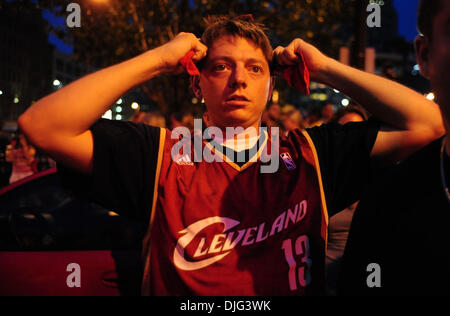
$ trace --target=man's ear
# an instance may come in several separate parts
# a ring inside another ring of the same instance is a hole
[[[194,75],[195,76],[190,76],[190,80],[191,86],[193,90],[194,94],[198,100],[203,98],[201,93],[200,84],[200,76]]]
[[[268,96],[267,102],[270,102],[272,97],[272,95],[275,85],[275,81],[276,77],[275,76],[271,76],[270,81],[269,91]]]
[[[425,36],[419,34],[416,38],[414,43],[417,61],[420,69],[420,73],[426,78],[429,79],[429,63],[430,43],[429,39]]]
[[[207,127],[211,126],[211,123],[209,114],[206,110],[206,112],[204,112],[202,117],[203,119],[203,121]]]

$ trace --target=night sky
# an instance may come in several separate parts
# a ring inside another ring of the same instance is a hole
[[[405,37],[408,41],[413,41],[418,33],[416,28],[418,0],[394,0],[394,5],[398,13],[399,19],[399,34]]]
[[[398,13],[399,19],[399,34],[404,37],[409,41],[413,41],[417,34],[416,24],[417,16],[416,12],[418,4],[418,0],[394,0],[394,5]],[[66,53],[72,52],[72,46],[62,43],[55,35],[49,34],[49,42],[56,46],[60,50]],[[54,25],[58,25],[63,26],[65,23],[64,19],[60,18],[58,19],[53,16],[49,11],[43,12],[43,16]]]

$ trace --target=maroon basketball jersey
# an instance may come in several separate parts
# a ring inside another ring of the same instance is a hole
[[[306,132],[298,131],[290,133],[289,137],[280,141],[278,170],[274,173],[261,173],[261,156],[270,145],[269,137],[256,154],[254,162],[249,162],[240,167],[225,157],[223,162],[194,162],[194,153],[172,160],[171,155],[172,148],[178,140],[171,139],[171,132],[162,128],[152,213],[148,234],[144,242],[144,266],[143,295],[323,295],[325,250],[328,218],[317,155],[314,145]],[[204,141],[202,145],[202,150],[211,145]]]

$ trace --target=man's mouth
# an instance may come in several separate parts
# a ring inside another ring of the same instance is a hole
[[[248,102],[249,101],[245,96],[239,95],[233,95],[226,99],[227,102],[236,101],[244,101]]]

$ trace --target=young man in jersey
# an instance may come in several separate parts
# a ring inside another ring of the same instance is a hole
[[[430,81],[441,110],[446,129],[446,136],[433,142],[391,170],[386,177],[381,177],[370,186],[355,213],[344,257],[344,266],[340,281],[340,293],[355,295],[450,295],[450,277],[448,270],[450,264],[449,243],[450,198],[449,194],[450,170],[450,93],[448,85],[450,80],[450,2],[445,0],[423,0],[419,2],[418,27],[420,34],[416,39],[416,53],[421,72]],[[376,264],[368,270],[369,264]]]
[[[69,168],[85,175],[84,185],[92,198],[124,215],[150,223],[144,242],[144,267],[143,294],[166,295],[299,295],[324,294],[324,261],[328,215],[343,209],[357,200],[368,173],[371,158],[389,161],[399,160],[443,134],[438,106],[407,88],[384,79],[340,64],[300,39],[296,39],[286,47],[277,47],[273,53],[269,41],[258,23],[244,17],[211,18],[201,40],[192,34],[181,33],[168,43],[132,59],[87,76],[36,102],[19,118],[19,124],[33,143]],[[327,125],[306,131],[295,131],[279,142],[278,152],[282,162],[274,173],[261,173],[262,154],[272,141],[269,134],[264,132],[238,145],[228,135],[201,142],[202,150],[211,148],[214,140],[214,152],[224,158],[222,162],[193,161],[194,154],[172,160],[171,150],[179,138],[164,129],[118,121],[98,120],[114,101],[130,89],[158,75],[183,71],[179,61],[193,49],[193,61],[203,60],[200,75],[192,78],[194,93],[206,101],[208,125],[224,130],[228,127],[258,128],[263,111],[272,91],[273,83],[269,66],[275,57],[280,65],[295,67],[299,61],[295,52],[302,52],[313,79],[340,90],[365,105],[370,112],[382,119],[389,127],[380,127],[377,121],[343,126]],[[251,153],[243,164],[226,156],[227,148]]]

